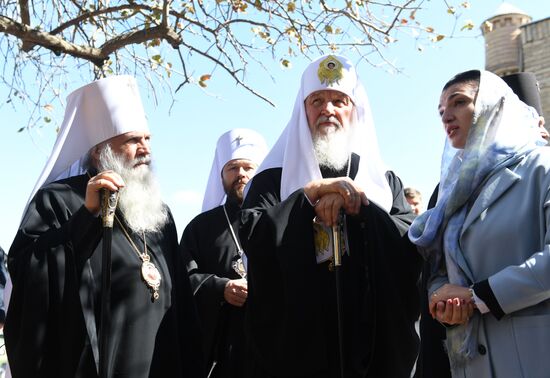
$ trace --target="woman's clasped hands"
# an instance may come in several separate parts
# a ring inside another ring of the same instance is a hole
[[[450,284],[445,284],[431,294],[429,302],[429,310],[432,317],[442,323],[453,325],[463,324],[467,323],[470,317],[472,316],[475,306],[472,290],[466,287]]]

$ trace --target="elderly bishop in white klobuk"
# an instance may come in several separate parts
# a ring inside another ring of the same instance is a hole
[[[65,117],[50,157],[32,193],[17,234],[9,252],[9,270],[14,284],[5,329],[6,344],[13,377],[98,377],[98,333],[100,328],[102,223],[100,218],[100,189],[118,191],[120,196],[112,233],[112,267],[107,377],[201,377],[200,336],[188,279],[181,259],[177,254],[177,233],[170,211],[161,200],[159,187],[151,169],[150,135],[135,80],[127,76],[114,76],[93,82],[68,95]]]
[[[268,150],[263,137],[255,131],[248,129],[233,129],[223,134],[218,140],[208,183],[203,202],[203,212],[191,221],[184,231],[180,245],[182,252],[187,260],[187,266],[204,331],[204,345],[210,377],[225,377],[242,378],[244,374],[244,307],[248,292],[246,277],[246,260],[238,238],[239,214],[245,186],[252,177]]]
[[[248,258],[248,295],[245,327],[250,339],[250,377],[340,377],[342,365],[345,377],[409,377],[417,354],[418,339],[413,326],[419,315],[416,282],[420,268],[420,257],[405,236],[413,216],[404,196],[401,182],[395,173],[386,169],[379,155],[375,131],[366,94],[353,64],[345,57],[330,55],[317,59],[306,68],[289,123],[252,180],[243,204],[240,237]],[[342,308],[337,312],[331,228],[334,224],[341,228],[342,265],[338,269],[342,276]],[[337,316],[342,318],[343,333],[338,335]],[[339,335],[343,341],[343,360],[339,355]]]

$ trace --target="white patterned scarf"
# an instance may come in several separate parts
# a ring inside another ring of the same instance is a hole
[[[464,260],[459,241],[460,234],[468,211],[487,178],[502,168],[513,164],[539,145],[545,144],[538,131],[538,116],[534,109],[522,103],[501,78],[487,71],[481,71],[479,90],[477,95],[472,123],[464,150],[453,149],[448,140],[443,153],[439,194],[436,206],[417,217],[409,230],[409,239],[420,247],[421,252],[430,262],[432,269],[432,275],[442,272],[446,273],[449,283],[466,287],[474,283],[469,269]],[[457,326],[447,331],[447,345],[451,366],[460,366],[477,354],[477,333],[480,317],[474,315],[466,325]]]

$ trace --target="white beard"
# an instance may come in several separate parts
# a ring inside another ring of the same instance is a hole
[[[325,135],[317,134],[313,136],[313,147],[320,167],[328,168],[332,170],[337,171],[344,169],[347,165],[350,153],[350,147],[351,135],[352,133],[342,128],[339,128]]]
[[[149,157],[140,157],[130,162],[114,153],[108,143],[101,151],[99,159],[99,171],[112,170],[121,176],[126,186],[120,190],[119,197],[118,206],[128,226],[136,233],[149,232],[159,232],[168,220],[168,212],[161,199],[160,188],[148,164],[139,165],[135,167],[136,163],[142,161],[150,161]]]

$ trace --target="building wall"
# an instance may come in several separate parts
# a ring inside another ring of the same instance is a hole
[[[547,123],[547,128],[550,128],[550,17],[545,19],[530,23],[521,27],[521,37],[523,64],[521,71],[532,72],[536,75],[540,88],[541,101],[543,110]]]
[[[481,28],[485,38],[485,62],[486,69],[500,76],[518,72],[521,67],[521,31],[520,26],[531,21],[530,17],[526,15],[517,13],[518,14],[507,14],[495,16],[487,20]]]

